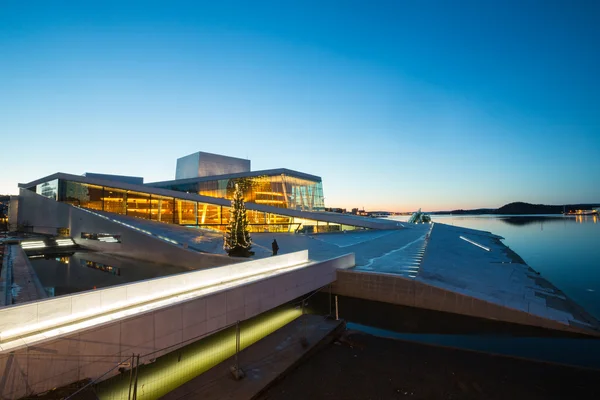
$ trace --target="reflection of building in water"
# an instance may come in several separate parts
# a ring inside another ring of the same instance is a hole
[[[82,266],[84,266],[90,268],[95,269],[112,274],[113,275],[120,276],[120,268],[115,267],[105,264],[97,262],[81,259],[80,261]]]

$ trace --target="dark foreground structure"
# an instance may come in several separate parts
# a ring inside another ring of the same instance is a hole
[[[562,366],[413,343],[350,332],[338,342],[328,346],[260,396],[260,400],[317,399],[396,399],[401,398],[426,399],[600,399],[600,371]]]

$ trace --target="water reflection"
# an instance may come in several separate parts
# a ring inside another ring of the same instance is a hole
[[[85,267],[96,269],[105,272],[120,276],[120,268],[114,267],[113,266],[101,263],[88,260],[81,259],[80,261],[82,266],[87,266]]]
[[[171,265],[166,265],[121,258],[93,252],[76,252],[69,254],[36,257],[30,257],[31,264],[49,296],[57,296],[122,284],[189,271],[185,268]]]
[[[537,224],[541,225],[545,223],[564,223],[563,217],[558,217],[536,216],[531,216],[519,217],[511,216],[509,217],[499,217],[498,219],[503,222],[510,225],[519,226]]]

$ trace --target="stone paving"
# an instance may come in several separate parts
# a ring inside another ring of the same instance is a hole
[[[12,277],[13,281],[12,288],[12,298],[14,304],[18,304],[42,299],[47,297],[47,295],[43,289],[34,270],[32,268],[26,255],[19,245],[11,245],[11,251],[10,256],[12,260]]]
[[[499,237],[488,232],[478,231],[441,224],[435,224],[426,251],[417,280],[429,284],[514,309],[570,325],[598,329],[598,321],[570,299],[554,285],[542,277],[502,243]],[[460,238],[461,236],[488,249],[489,251]]]

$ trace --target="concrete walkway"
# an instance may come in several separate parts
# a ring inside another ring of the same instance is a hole
[[[19,304],[27,302],[39,300],[48,297],[31,265],[27,256],[23,250],[19,245],[11,245],[11,250],[10,255],[12,262],[12,296],[14,304]]]
[[[327,320],[320,316],[310,315],[304,315],[244,350],[240,353],[239,360],[240,366],[247,376],[237,382],[233,378],[229,368],[235,364],[235,358],[230,358],[161,398],[166,400],[187,399],[196,399],[200,398],[204,400],[221,399],[252,399],[264,390],[283,374],[290,370],[321,344],[328,343],[334,332],[343,329],[343,321]],[[308,345],[305,349],[301,344],[301,339],[304,335],[308,339]]]

